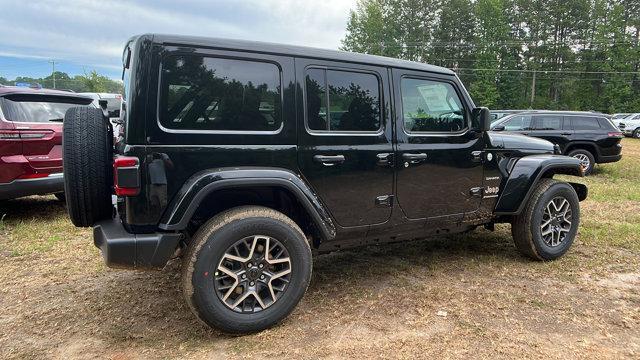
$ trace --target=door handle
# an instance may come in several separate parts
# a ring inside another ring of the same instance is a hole
[[[325,166],[334,166],[338,164],[342,163],[346,160],[344,155],[335,155],[331,156],[327,155],[315,155],[313,158],[315,162],[317,162],[321,163]]]
[[[573,135],[570,133],[561,133],[561,135],[566,136]]]
[[[380,166],[392,166],[393,164],[393,153],[380,153],[376,155],[377,159],[377,165]]]
[[[404,153],[402,156],[404,160],[408,161],[417,162],[428,159],[428,155],[425,153]]]

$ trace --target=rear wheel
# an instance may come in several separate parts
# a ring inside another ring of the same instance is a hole
[[[592,153],[586,150],[582,149],[577,149],[570,152],[567,156],[573,157],[580,160],[581,166],[584,174],[587,175],[591,174],[595,165],[595,159]]]
[[[112,163],[113,143],[110,125],[103,115],[101,109],[86,107],[73,107],[66,112],[63,124],[63,163],[65,196],[69,215],[74,225],[81,227],[88,227],[93,225],[98,221],[111,218],[113,210],[111,199],[113,176]]]
[[[217,215],[200,228],[193,238],[183,262],[182,278],[184,295],[194,314],[207,325],[229,333],[247,333],[263,330],[279,322],[291,312],[303,296],[310,281],[312,264],[310,247],[304,235],[296,223],[280,212],[264,207],[249,206],[232,209]]]
[[[579,199],[573,187],[566,183],[550,179],[542,179],[536,187],[521,214],[516,217],[512,223],[512,233],[516,247],[523,254],[537,260],[553,260],[560,257],[566,253],[572,244],[576,235],[580,220]]]

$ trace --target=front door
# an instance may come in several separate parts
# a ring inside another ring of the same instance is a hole
[[[476,211],[480,206],[483,170],[482,161],[483,140],[479,132],[471,129],[471,111],[458,82],[451,76],[426,76],[422,73],[398,70],[394,70],[393,77],[397,108],[396,115],[396,129],[398,141],[396,157],[397,179],[397,195],[400,206],[409,219],[427,219],[443,217],[461,218],[466,213]]]
[[[571,128],[570,118],[565,116],[553,114],[532,115],[532,129],[528,134],[532,136],[544,139],[560,146],[560,148],[563,152],[569,142],[573,132]],[[597,119],[594,118],[596,125],[598,125]]]
[[[393,202],[393,159],[392,130],[390,123],[388,74],[386,69],[368,66],[307,59],[296,59],[297,78],[303,91],[298,100],[302,105],[298,114],[298,162],[303,175],[316,192],[338,224],[343,227],[351,227],[383,223],[389,219]]]

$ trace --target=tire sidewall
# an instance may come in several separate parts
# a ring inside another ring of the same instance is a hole
[[[199,318],[209,325],[230,333],[259,331],[273,325],[288,315],[295,307],[307,289],[311,275],[311,253],[304,237],[294,228],[278,220],[266,217],[252,217],[233,221],[216,230],[211,234],[197,253],[193,271],[190,275],[193,288],[192,301]],[[237,241],[245,237],[262,235],[274,238],[280,242],[288,251],[291,261],[291,278],[286,290],[276,302],[268,308],[254,314],[240,314],[227,307],[217,295],[214,285],[214,276],[217,266],[226,250]]]
[[[546,260],[553,260],[565,254],[572,245],[578,230],[580,221],[580,213],[578,197],[573,187],[565,183],[555,183],[538,198],[537,202],[534,207],[530,227],[534,247],[539,256]],[[545,206],[555,197],[562,197],[569,201],[572,211],[572,225],[567,237],[561,244],[555,247],[551,247],[545,243],[541,234],[540,224],[541,224]]]

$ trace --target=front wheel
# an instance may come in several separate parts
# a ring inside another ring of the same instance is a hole
[[[554,260],[565,254],[572,244],[576,235],[580,220],[579,200],[574,188],[568,184],[551,179],[542,179],[536,187],[521,214],[517,216],[512,223],[512,233],[516,247],[523,254],[537,260]]]
[[[633,135],[632,133],[633,138],[640,139],[640,128],[639,128],[635,130],[634,129]]]
[[[214,217],[201,227],[193,238],[183,264],[182,277],[184,295],[194,314],[207,325],[229,333],[249,333],[263,330],[276,324],[288,315],[302,298],[310,282],[312,267],[311,251],[305,236],[296,223],[283,214],[272,209],[254,206],[247,206],[229,210]]]

